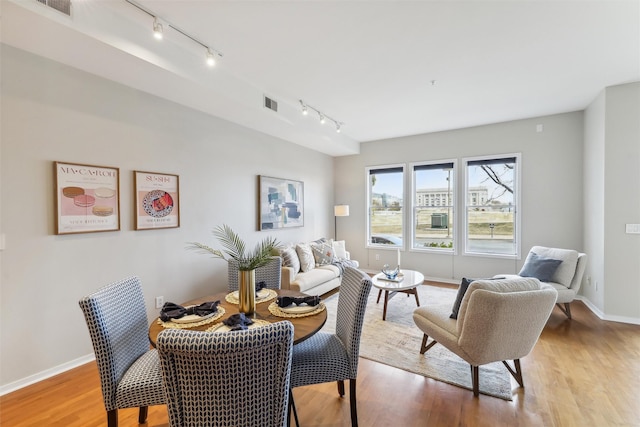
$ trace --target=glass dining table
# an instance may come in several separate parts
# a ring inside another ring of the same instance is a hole
[[[299,343],[312,336],[323,327],[327,319],[327,311],[322,301],[316,310],[302,314],[286,313],[274,306],[277,296],[304,297],[309,295],[297,291],[279,289],[268,291],[269,297],[256,300],[255,313],[249,317],[257,323],[273,323],[285,320],[289,320],[294,326],[294,344]],[[234,298],[234,293],[223,292],[215,294],[208,295],[185,302],[181,305],[185,307],[211,301],[220,301],[218,313],[225,313],[220,316],[215,316],[208,322],[206,318],[201,321],[191,323],[180,323],[162,322],[158,317],[149,325],[149,338],[151,345],[155,347],[158,334],[164,329],[174,327],[192,330],[205,331],[215,329],[226,319],[235,314],[239,313],[238,304]]]

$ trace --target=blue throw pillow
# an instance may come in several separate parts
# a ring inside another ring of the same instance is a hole
[[[458,314],[462,300],[469,286],[475,279],[471,279],[463,278],[458,291],[456,299],[453,306],[452,311],[450,318],[457,319]]]
[[[550,258],[542,258],[532,251],[526,260],[525,264],[519,274],[522,277],[532,277],[536,278],[542,282],[550,282],[559,266],[563,261]]]

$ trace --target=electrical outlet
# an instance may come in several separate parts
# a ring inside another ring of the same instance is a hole
[[[161,309],[164,304],[164,297],[162,296],[157,296],[155,299],[155,308]]]
[[[594,282],[595,286],[595,291],[598,291],[598,282],[596,281]]]
[[[378,261],[380,260],[380,256],[379,254],[375,254],[375,260]]]

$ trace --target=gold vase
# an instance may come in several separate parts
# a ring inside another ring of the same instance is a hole
[[[239,312],[244,313],[247,315],[252,315],[255,311],[255,270],[242,271],[238,271],[239,295]]]

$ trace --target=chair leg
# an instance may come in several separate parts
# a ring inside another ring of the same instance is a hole
[[[117,427],[118,425],[118,417],[117,408],[113,410],[107,411],[108,425],[108,427]]]
[[[511,368],[507,362],[506,361],[502,361],[502,362],[507,368],[510,373],[518,383],[520,387],[524,387],[523,378],[519,359],[515,359],[514,362],[514,366],[515,370]]]
[[[432,341],[429,345],[426,345],[428,338],[429,337],[425,334],[424,333],[422,343],[421,345],[420,354],[424,354],[427,351],[437,343],[437,341],[433,340]]]
[[[473,393],[475,397],[479,397],[479,366],[474,366],[472,365],[471,364]]]
[[[146,423],[147,418],[148,414],[148,406],[144,406],[139,408],[139,424],[142,424]]]
[[[290,426],[291,422],[290,424],[291,412],[293,411],[294,418],[296,425],[296,427],[299,427],[299,422],[295,405],[293,394],[291,388],[289,391],[289,404],[287,422],[287,426]]]
[[[352,427],[357,427],[358,425],[357,415],[356,394],[356,379],[350,379],[350,403],[351,421]]]
[[[344,381],[343,380],[339,380],[338,382],[337,380],[338,392],[341,398],[342,397],[343,397],[345,393]]]
[[[572,318],[570,307],[570,303],[564,303],[564,307],[559,303],[557,303],[558,308],[566,315],[568,319],[572,319]]]

